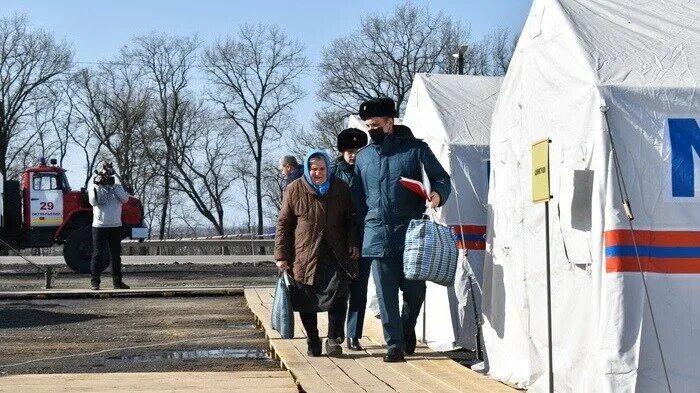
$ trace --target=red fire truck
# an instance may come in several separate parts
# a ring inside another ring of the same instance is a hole
[[[0,237],[13,248],[19,249],[43,247],[49,247],[62,243],[65,262],[76,273],[89,273],[92,250],[92,242],[91,227],[93,215],[87,192],[84,188],[78,191],[71,190],[64,169],[57,165],[54,159],[49,166],[42,158],[40,165],[28,168],[22,173],[21,182],[17,180],[8,180],[0,181],[0,190],[2,194],[0,210],[2,214],[1,220]],[[143,206],[137,198],[131,197],[122,207],[123,238],[144,238],[147,232],[143,226]],[[101,264],[101,271],[109,265],[106,257]]]

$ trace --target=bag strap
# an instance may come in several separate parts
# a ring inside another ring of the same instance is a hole
[[[437,209],[428,207],[427,206],[426,210],[423,215],[423,219],[426,220],[432,221],[438,223]]]
[[[291,287],[291,278],[287,272],[282,272],[284,273],[281,273],[286,286],[289,287]]]

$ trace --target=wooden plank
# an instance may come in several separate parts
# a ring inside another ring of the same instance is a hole
[[[360,358],[371,356],[364,351],[360,352],[355,352],[349,353],[347,351],[340,357],[328,357],[336,366],[341,369],[352,379],[358,383],[365,391],[378,393],[387,392],[392,392],[397,391],[379,377],[377,375],[384,373],[383,368],[374,367],[372,371],[367,369],[357,361]]]
[[[454,381],[455,384],[463,383],[465,384],[469,383],[476,387],[477,386],[485,392],[502,393],[512,393],[517,392],[520,390],[472,370],[453,361],[447,367],[447,360],[427,359],[430,363],[437,363],[438,368],[447,369],[450,375],[448,381]]]
[[[363,375],[365,378],[362,384],[363,388],[375,391],[393,391],[411,393],[409,392],[426,391],[416,384],[389,367],[383,360],[368,352],[365,346],[365,351],[349,353],[349,351],[341,358],[334,361],[338,367],[347,367],[348,372],[352,372],[361,380]],[[328,331],[328,313],[320,313],[318,317],[318,323],[319,331]],[[355,367],[346,365],[345,359],[350,359],[357,363]],[[363,342],[373,344],[368,337],[364,337]]]
[[[261,300],[264,304],[267,303],[271,304],[274,297],[274,293],[275,289],[274,287],[257,287],[259,288],[255,288],[255,289],[259,296]]]
[[[383,362],[382,358],[368,353],[365,357],[356,357],[354,360],[369,372],[378,378],[390,388],[397,392],[404,393],[423,392],[430,391],[415,383],[390,367],[388,363]],[[364,348],[369,351],[368,346]]]
[[[318,375],[320,375],[333,390],[339,392],[357,393],[366,391],[355,381],[351,378],[327,356],[313,357],[306,356],[308,362]],[[299,352],[305,354],[307,349],[306,342],[301,340],[291,340]],[[302,383],[302,387],[308,392],[316,391],[321,392],[323,390],[318,390],[314,387],[308,387]]]
[[[416,358],[407,363],[420,370],[428,373],[434,377],[439,379],[453,388],[459,391],[476,392],[490,392],[490,389],[482,387],[480,382],[466,377],[463,372],[457,373],[449,366],[448,362],[455,362],[449,359],[445,360],[434,361],[430,359],[422,358]]]
[[[452,387],[443,381],[433,376],[421,369],[414,367],[409,364],[410,360],[406,361],[408,362],[385,363],[388,367],[427,391],[434,392],[439,392],[452,393],[460,391]],[[375,356],[382,357],[386,354],[387,351],[386,347],[382,346],[375,342],[377,346],[368,347],[367,352]]]
[[[290,340],[280,339],[273,339],[272,344],[276,353],[294,377],[299,385],[308,392],[318,391],[321,392],[333,392],[332,388],[318,373],[309,363],[305,353],[299,352],[298,348],[293,343],[293,341],[303,341],[305,346],[305,339],[294,339]]]
[[[275,338],[281,338],[278,332],[272,329],[270,317],[270,310],[261,304],[249,304],[249,308],[256,317],[263,327],[268,338],[272,339]]]
[[[253,288],[245,287],[244,291],[244,295],[248,304],[261,304],[263,303],[258,294],[256,290],[256,288]]]
[[[455,389],[462,391],[489,392],[503,392],[512,393],[517,391],[517,390],[480,374],[468,368],[463,366],[446,356],[441,356],[429,349],[426,345],[419,342],[416,349],[416,355],[411,356],[407,356],[408,363],[426,373],[430,375],[441,376],[437,378]],[[381,322],[372,317],[375,321],[365,319],[365,333],[367,333],[370,339],[376,343],[384,344],[383,332],[381,328]],[[429,357],[421,359],[420,354],[429,354]],[[446,375],[444,371],[450,371]]]
[[[118,373],[96,374],[52,374],[7,376],[0,379],[0,392],[120,392],[124,391],[135,392],[172,392],[211,391],[222,392],[226,391],[239,392],[261,391],[286,392],[297,392],[298,390],[291,376],[286,372],[175,372],[153,373]]]

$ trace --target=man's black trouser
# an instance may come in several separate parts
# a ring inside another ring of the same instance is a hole
[[[345,318],[347,310],[347,298],[335,298],[328,313],[328,327],[327,338],[344,338],[344,330]],[[300,312],[300,317],[308,338],[319,338],[317,312]]]
[[[92,227],[93,249],[91,264],[91,284],[100,285],[100,280],[99,261],[104,260],[106,252],[109,252],[113,282],[122,282],[121,263],[121,227],[116,227],[102,228]]]

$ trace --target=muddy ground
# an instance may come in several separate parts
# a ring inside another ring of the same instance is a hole
[[[278,364],[268,356],[268,343],[261,328],[257,328],[243,296],[210,297],[126,298],[47,300],[0,300],[0,375],[47,373],[85,373],[171,371],[245,371],[278,369]],[[138,265],[124,266],[124,281],[133,287],[196,287],[274,285],[277,275],[274,263],[214,265],[180,264]],[[28,266],[3,264],[0,268],[0,292],[43,289],[44,277]],[[89,276],[72,273],[64,266],[59,266],[54,289],[89,288]],[[474,353],[470,351],[454,351],[446,355],[467,366],[474,362]],[[110,272],[104,272],[102,279],[102,288],[111,288]]]
[[[0,375],[48,373],[183,371],[241,371],[278,369],[278,363],[269,358],[267,341],[262,330],[257,328],[243,296],[210,297],[124,298],[58,300],[0,300]],[[222,286],[265,285],[275,283],[275,268],[271,263],[258,266],[248,265],[199,266],[187,265],[133,266],[126,269],[123,279],[133,287]],[[0,291],[35,290],[44,285],[42,277],[21,266],[3,266],[0,270]],[[61,271],[54,284],[56,289],[87,288],[90,277]],[[110,275],[103,276],[103,288],[111,288]]]

